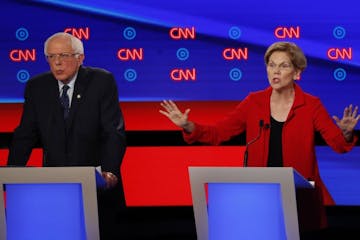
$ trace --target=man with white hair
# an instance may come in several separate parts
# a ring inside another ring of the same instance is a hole
[[[126,149],[125,129],[123,116],[119,105],[118,90],[113,74],[103,69],[83,66],[83,61],[85,57],[83,43],[77,38],[67,33],[59,32],[51,36],[45,41],[44,48],[45,56],[50,67],[50,71],[36,76],[28,81],[25,88],[23,111],[20,124],[14,131],[12,143],[9,150],[8,166],[25,166],[32,150],[39,142],[43,150],[43,166],[49,167],[66,166],[101,166],[103,176],[106,182],[106,189],[99,194],[100,231],[103,239],[107,225],[102,219],[112,219],[111,215],[116,213],[115,209],[124,203],[120,173],[120,165]]]

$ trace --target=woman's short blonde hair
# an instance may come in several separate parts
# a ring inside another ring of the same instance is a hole
[[[269,46],[264,56],[265,64],[267,65],[272,54],[277,51],[286,52],[295,68],[301,70],[299,71],[303,71],[307,66],[307,60],[302,50],[295,43],[289,42],[276,42]]]

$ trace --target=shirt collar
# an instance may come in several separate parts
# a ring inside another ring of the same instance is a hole
[[[78,74],[78,72],[76,72],[76,73],[66,85],[68,85],[70,88],[71,89],[75,88],[74,87],[75,82]],[[58,83],[59,89],[63,89],[62,88],[65,84],[61,81],[58,80]]]

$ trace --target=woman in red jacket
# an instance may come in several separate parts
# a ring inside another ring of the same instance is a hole
[[[199,142],[217,145],[245,131],[247,142],[258,137],[260,128],[262,128],[261,135],[248,149],[248,166],[265,167],[281,166],[294,168],[306,178],[315,182],[319,209],[318,218],[314,218],[314,212],[311,220],[317,219],[317,227],[326,227],[326,218],[324,205],[335,204],[333,200],[321,179],[315,154],[315,132],[319,132],[328,145],[337,152],[341,153],[349,151],[356,143],[357,137],[353,135],[353,131],[360,118],[357,107],[350,105],[345,108],[342,120],[335,116],[332,118],[321,103],[320,99],[302,91],[302,89],[294,82],[299,79],[307,64],[306,58],[300,48],[293,43],[287,42],[276,42],[267,49],[264,57],[268,79],[270,86],[264,90],[251,93],[231,112],[225,118],[210,126],[202,125],[188,120],[190,109],[181,112],[173,101],[163,101],[160,105],[164,108],[159,112],[167,117],[176,125],[182,128],[185,141],[189,143]]]

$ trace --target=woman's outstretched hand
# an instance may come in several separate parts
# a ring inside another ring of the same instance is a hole
[[[169,100],[163,100],[160,104],[163,108],[163,110],[159,110],[159,112],[167,117],[177,126],[189,132],[193,131],[193,123],[188,121],[188,115],[190,111],[190,109],[186,109],[185,112],[181,112],[177,106],[173,101]]]
[[[353,107],[352,103],[349,106],[345,107],[342,119],[340,119],[336,116],[333,116],[333,118],[342,131],[345,138],[348,142],[352,141],[353,137],[353,131],[358,122],[360,118],[360,114],[358,114],[358,106]]]

